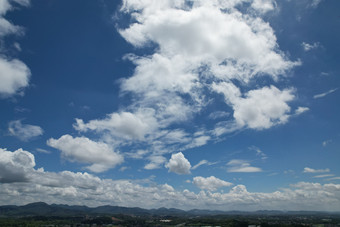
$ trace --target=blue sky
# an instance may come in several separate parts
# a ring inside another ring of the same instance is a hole
[[[105,204],[148,208],[173,207],[185,209],[200,208],[227,210],[256,210],[260,209],[340,211],[340,136],[339,77],[340,3],[336,0],[305,0],[297,1],[251,0],[171,1],[135,0],[113,1],[1,0],[0,6],[0,204],[24,204],[38,201],[96,206]]]

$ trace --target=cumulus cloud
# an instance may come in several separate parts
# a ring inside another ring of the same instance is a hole
[[[245,173],[258,172],[262,172],[262,169],[258,167],[254,167],[248,162],[250,161],[235,159],[233,159],[227,163],[228,169],[227,167],[227,172],[241,172]]]
[[[307,167],[305,167],[303,171],[305,173],[325,173],[330,172],[330,169],[329,168],[323,169],[314,169]]]
[[[47,141],[47,144],[52,147],[61,150],[63,157],[68,160],[82,163],[87,163],[92,165],[85,167],[93,172],[103,172],[111,168],[113,168],[124,161],[124,159],[122,155],[116,152],[108,145],[104,143],[100,142],[96,142],[89,139],[85,137],[73,137],[69,135],[64,135],[58,139],[54,139],[52,138]]]
[[[234,110],[234,117],[238,125],[242,127],[245,126],[254,129],[264,129],[272,127],[273,125],[286,123],[289,117],[290,108],[287,103],[295,98],[291,89],[281,91],[274,86],[266,87],[259,89],[249,91],[245,96],[245,98],[241,97],[241,93],[239,89],[231,83],[223,82],[222,83],[212,85],[214,90],[224,95],[226,103],[231,104]]]
[[[164,166],[169,169],[169,172],[173,172],[177,174],[190,174],[191,165],[189,161],[185,158],[182,152],[178,152],[180,153],[172,154],[171,158],[167,164]]]
[[[28,177],[29,172],[35,165],[35,161],[34,156],[30,153],[21,149],[19,149],[13,152],[0,148],[0,182],[2,183],[25,182],[29,180]]]
[[[336,91],[338,88],[334,88],[336,89],[332,89],[326,92],[319,94],[313,96],[314,99],[322,98]]]
[[[9,60],[0,56],[0,78],[1,82],[0,87],[0,95],[4,96],[6,97],[14,94],[19,91],[23,88],[27,86],[28,86],[31,73],[28,67],[21,61],[17,59]]]
[[[276,5],[274,0],[254,0],[251,6],[253,8],[261,13],[265,13],[271,11],[275,9]]]
[[[144,167],[148,169],[158,168],[162,163],[160,157],[167,153],[171,153],[205,145],[212,140],[219,139],[224,134],[247,128],[260,130],[286,123],[292,113],[288,102],[295,100],[294,88],[279,89],[272,85],[251,87],[258,77],[271,78],[267,81],[276,82],[290,70],[301,62],[289,60],[279,48],[274,30],[261,16],[265,13],[275,10],[276,5],[274,0],[198,1],[189,2],[184,0],[175,1],[169,0],[160,1],[146,0],[124,0],[119,13],[131,18],[128,23],[118,27],[118,32],[128,43],[137,48],[148,48],[150,54],[139,56],[132,53],[125,55],[124,59],[133,63],[135,68],[131,76],[120,80],[121,95],[131,96],[131,104],[100,119],[89,120],[77,119],[74,128],[81,133],[96,133],[102,141],[123,150],[133,144],[135,149],[127,154],[132,157],[143,156],[151,162]],[[223,93],[228,110],[218,110],[214,114],[208,115],[207,119],[216,121],[214,129],[206,129],[204,124],[197,122],[198,115],[204,113],[207,106],[215,101],[216,93]],[[194,122],[195,128],[181,128],[183,122]],[[147,154],[137,155],[139,150],[148,150]]]
[[[22,124],[21,121],[23,120],[16,120],[14,121],[9,122],[8,127],[9,125],[8,130],[11,136],[14,136],[18,138],[23,141],[27,141],[34,138],[39,136],[43,134],[43,129],[39,126],[27,124]]]
[[[230,183],[212,177],[204,178],[197,177],[195,182],[205,190],[195,193],[187,189],[178,190],[168,184],[157,184],[151,180],[143,181],[122,179],[122,180],[101,179],[88,173],[66,171],[58,172],[49,172],[41,168],[35,169],[34,155],[21,149],[11,152],[4,149],[0,149],[0,199],[0,205],[14,204],[19,205],[40,201],[51,203],[62,204],[96,206],[111,204],[120,206],[150,208],[173,207],[184,209],[191,209],[199,207],[203,209],[234,210],[247,210],[252,211],[261,209],[276,210],[303,210],[338,211],[340,207],[340,184],[323,184],[307,182],[299,182],[286,188],[271,192],[263,193],[249,192],[245,185],[236,185],[225,193],[211,192],[220,187],[230,187]],[[209,181],[214,187],[210,187]]]
[[[25,63],[17,59],[10,59],[6,56],[0,52],[0,97],[6,97],[11,96],[20,92],[24,88],[29,85],[29,79],[31,75],[30,70]],[[2,41],[3,37],[10,34],[18,34],[22,33],[22,27],[14,25],[10,22],[4,17],[8,11],[14,9],[10,1],[6,0],[2,0],[0,4],[0,41]],[[11,1],[16,2],[21,5],[28,6],[30,1],[18,1]]]
[[[232,185],[232,183],[219,179],[213,176],[208,177],[206,178],[199,176],[193,178],[193,184],[199,188],[205,190],[212,191],[216,191],[218,188],[223,187],[228,187]]]
[[[108,131],[113,135],[119,137],[126,138],[139,139],[143,139],[146,134],[153,128],[155,124],[155,120],[153,116],[153,110],[144,110],[146,111],[141,111],[137,113],[124,112],[120,113],[113,113],[107,116],[107,118],[99,120],[92,120],[85,124],[82,119],[76,119],[76,123],[74,124],[74,128],[79,131],[85,132],[91,130],[99,132]]]

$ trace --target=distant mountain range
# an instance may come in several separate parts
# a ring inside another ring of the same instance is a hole
[[[114,206],[101,206],[93,208],[85,206],[74,206],[53,204],[49,205],[43,202],[36,202],[21,206],[10,205],[0,206],[0,217],[16,217],[39,216],[63,216],[63,217],[92,215],[90,216],[101,215],[111,215],[120,214],[138,216],[177,216],[184,217],[201,216],[224,215],[242,215],[246,216],[253,215],[265,216],[282,215],[340,215],[340,213],[314,212],[308,211],[265,211],[267,210],[253,212],[231,211],[203,210],[196,209],[187,211],[173,208],[145,209],[134,207],[134,208]]]

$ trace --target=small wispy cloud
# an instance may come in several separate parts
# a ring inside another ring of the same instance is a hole
[[[212,112],[211,115],[210,113],[208,117],[211,119],[216,120],[214,119],[224,118],[228,117],[230,114],[229,112],[221,111],[215,111],[217,112]]]
[[[314,178],[320,178],[331,177],[335,175],[333,174],[324,174],[322,175],[318,175],[312,177]]]
[[[204,165],[208,163],[208,161],[206,160],[202,160],[197,164],[192,167],[193,171],[194,170],[196,169],[202,165]]]
[[[44,149],[38,148],[35,150],[41,153],[50,154],[51,152],[51,151]]]
[[[317,42],[317,43],[310,44],[305,42],[304,42],[301,44],[304,50],[306,51],[310,51],[310,50],[318,48],[320,45],[321,44]]]
[[[325,96],[330,94],[336,91],[338,88],[334,88],[336,89],[332,89],[326,92],[319,94],[313,96],[314,99],[322,98],[325,97]]]
[[[124,172],[126,170],[130,168],[126,166],[124,166],[119,169],[120,172]]]
[[[322,145],[325,147],[330,143],[333,141],[330,139],[328,140],[324,141],[323,140]]]
[[[262,169],[260,168],[251,166],[251,164],[246,160],[233,159],[227,163],[228,169],[227,167],[227,172],[241,172],[245,173],[258,172],[262,172]]]
[[[208,166],[216,164],[218,162],[210,162],[206,160],[202,160],[191,168],[193,169],[191,170],[194,170],[203,165],[210,165]]]
[[[22,124],[22,120],[17,120],[9,122],[8,126],[8,130],[11,136],[15,136],[16,137],[22,141],[28,141],[43,134],[44,133],[43,129],[39,126],[27,124]]]
[[[330,172],[330,169],[329,168],[323,169],[314,169],[307,167],[305,167],[303,171],[303,173],[325,173]]]
[[[330,180],[340,180],[340,177],[333,177],[326,180],[332,181]]]
[[[312,0],[310,4],[310,7],[317,8],[319,4],[320,4],[322,0]]]
[[[268,158],[266,154],[259,148],[255,146],[251,146],[250,148],[249,146],[249,149],[255,151],[257,156],[261,158],[262,160],[266,160]]]
[[[310,110],[308,107],[298,107],[295,111],[295,115],[299,115]]]

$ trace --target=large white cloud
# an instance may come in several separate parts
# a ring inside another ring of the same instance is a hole
[[[114,167],[119,164],[123,162],[123,156],[115,151],[108,145],[104,143],[100,142],[96,142],[89,139],[85,137],[78,137],[74,138],[69,135],[64,135],[58,139],[54,139],[52,138],[47,141],[47,144],[52,147],[61,150],[62,156],[68,160],[83,163],[88,163],[92,165],[85,167],[93,172],[102,172]]]
[[[185,158],[182,152],[178,152],[180,153],[172,154],[171,158],[167,164],[164,166],[169,169],[169,172],[173,172],[179,174],[190,174],[191,165],[189,161]]]
[[[154,56],[159,56],[165,59],[182,58],[182,62],[178,68],[176,64],[168,66],[174,69],[179,69],[184,72],[200,66],[200,64],[209,62],[216,67],[225,61],[232,60],[236,60],[236,64],[251,73],[247,75],[241,71],[240,75],[244,76],[243,80],[259,72],[268,73],[273,76],[280,74],[294,65],[294,63],[287,61],[282,53],[277,50],[276,38],[271,27],[260,18],[242,14],[233,7],[243,1],[235,1],[234,4],[227,4],[222,1],[195,1],[192,6],[187,5],[184,1],[163,1],[161,4],[153,1],[139,1],[137,5],[135,0],[125,0],[122,10],[131,14],[138,21],[126,29],[119,30],[125,39],[136,46],[143,46],[149,42],[153,42],[159,45],[160,50]],[[266,2],[267,8],[273,5],[268,1],[253,1],[252,7],[263,10],[263,7],[253,7],[259,6],[261,2]],[[159,73],[149,73],[154,71],[148,70],[149,76],[148,80],[152,78],[157,80]],[[145,75],[137,70],[135,78]],[[178,77],[182,79],[188,79],[181,73]],[[226,75],[224,76],[234,77],[238,75]],[[154,67],[162,67],[157,63]],[[174,75],[171,75],[173,79],[178,78]],[[155,64],[158,61],[152,60]],[[228,74],[227,70],[224,74]]]
[[[94,119],[87,122],[77,118],[73,128],[82,133],[94,132],[99,134],[100,139],[124,150],[124,146],[134,144],[135,152],[147,149],[150,156],[146,157],[150,162],[144,166],[148,169],[159,168],[161,158],[166,153],[171,153],[205,145],[210,141],[216,139],[224,134],[245,128],[258,129],[267,129],[276,125],[286,123],[292,114],[289,102],[295,100],[294,87],[281,90],[269,83],[275,83],[291,69],[301,63],[291,61],[279,48],[275,34],[270,24],[261,18],[263,14],[276,9],[275,0],[239,0],[227,1],[219,0],[205,1],[165,0],[161,1],[147,0],[124,0],[119,13],[130,15],[131,19],[118,30],[122,37],[136,48],[148,48],[148,55],[139,56],[129,53],[124,58],[135,64],[135,70],[130,77],[121,79],[121,94],[131,96],[131,104],[100,119]],[[196,119],[206,113],[207,106],[215,101],[217,92],[224,95],[229,114],[220,111],[218,116],[209,119],[217,121],[215,127],[208,123],[210,129]],[[187,123],[182,129],[183,122],[193,122],[194,127],[189,128]],[[269,81],[258,86],[257,81]],[[266,76],[266,80],[256,78]]]
[[[27,124],[23,124],[22,125],[21,120],[17,120],[9,122],[9,126],[8,128],[10,135],[18,137],[19,139],[23,141],[27,141],[38,136],[42,135],[44,131],[43,130],[40,126],[33,125]]]
[[[285,123],[289,119],[290,108],[287,102],[294,100],[293,90],[287,89],[282,91],[274,86],[264,87],[260,89],[252,90],[245,94],[245,98],[241,97],[241,92],[236,86],[230,83],[222,82],[223,83],[213,85],[213,89],[218,92],[223,94],[227,103],[233,106],[235,122],[242,127],[245,126],[254,129],[264,129],[272,127],[273,125]]]
[[[7,59],[0,56],[0,81],[1,79],[0,88],[0,95],[7,96],[13,95],[21,89],[28,86],[31,73],[29,69],[22,61],[15,59],[11,60],[7,60]]]
[[[5,149],[1,149],[0,147],[0,183],[23,182],[28,181],[28,175],[31,170],[35,165],[35,161],[34,156],[30,153],[21,149],[19,149],[13,152],[8,151]]]
[[[213,176],[208,177],[206,178],[199,176],[193,178],[193,184],[200,188],[201,189],[211,191],[216,191],[218,188],[223,187],[228,187],[232,185],[232,183],[219,179]]]

